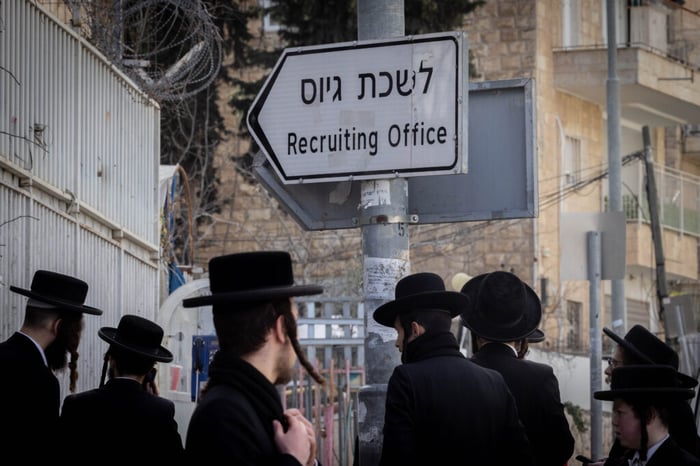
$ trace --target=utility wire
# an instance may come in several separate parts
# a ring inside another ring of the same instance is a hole
[[[543,196],[538,203],[540,210],[557,204],[562,200],[598,182],[607,177],[609,171],[606,167],[587,178],[579,181],[563,189],[559,189]],[[450,224],[438,224],[430,228],[423,227],[421,233],[431,238],[430,242],[451,241],[454,237],[454,233],[451,229],[440,236],[439,231],[449,229]],[[467,227],[461,229],[461,233],[469,235],[480,231],[487,228],[497,222],[503,222],[502,218],[497,220],[487,220],[475,222],[470,222]],[[639,151],[623,156],[622,165],[628,165],[636,160],[640,160],[644,155],[643,151]],[[639,204],[638,196],[634,195],[635,200],[638,206]],[[419,245],[422,243],[415,243],[414,245]],[[520,219],[513,219],[516,221]]]
[[[563,189],[559,189],[549,194],[544,195],[539,204],[540,209],[546,208],[550,206],[558,203],[563,199],[575,193],[588,186],[598,182],[607,177],[609,173],[609,169],[603,169],[593,176],[579,181],[570,185]],[[638,151],[627,155],[622,158],[622,166],[628,165],[636,160],[640,160],[644,155],[644,151]]]

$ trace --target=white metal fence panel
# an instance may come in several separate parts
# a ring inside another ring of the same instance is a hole
[[[47,269],[72,275],[84,280],[90,285],[86,303],[102,309],[104,313],[100,316],[85,316],[85,324],[80,349],[78,391],[94,388],[99,380],[103,355],[107,345],[97,335],[98,329],[104,326],[116,326],[121,316],[127,313],[137,314],[155,320],[158,308],[159,290],[157,263],[146,262],[126,252],[113,240],[81,226],[72,218],[54,210],[39,202],[32,201],[0,183],[0,202],[10,207],[0,215],[0,244],[11,246],[11,254],[0,256],[0,267],[3,277],[3,292],[0,296],[0,341],[5,339],[18,329],[24,314],[25,297],[8,291],[10,284],[29,289],[34,271],[38,269]],[[16,213],[16,221],[6,221],[4,213]],[[62,382],[63,394],[67,389],[67,378],[65,373]],[[26,216],[19,212],[31,209],[31,216]]]
[[[124,300],[123,309],[124,313],[137,314],[154,321],[158,320],[159,300],[159,276],[156,268],[125,252],[123,266],[123,280]]]
[[[119,266],[118,259],[122,253],[119,247],[114,244],[108,239],[99,236],[91,231],[81,228],[78,234],[78,243],[77,258],[79,270],[84,270],[90,287],[87,299],[95,306],[103,310],[103,314],[99,316],[85,316],[84,321],[85,325],[79,349],[80,357],[78,366],[80,375],[77,386],[78,391],[94,388],[98,386],[101,372],[104,354],[108,346],[98,335],[99,328],[106,326],[116,327],[121,311],[119,297],[121,293],[119,277],[121,273]],[[67,393],[68,386],[66,382],[61,393]]]
[[[46,269],[75,276],[87,281],[90,275],[77,275],[77,270],[75,266],[76,247],[75,238],[75,222],[68,220],[59,212],[37,202],[30,203],[31,213],[30,221],[26,222],[27,232],[26,238],[27,242],[27,256],[23,262],[26,272],[26,276],[30,282],[34,269]]]
[[[83,195],[110,218],[123,219],[122,223],[127,229],[152,242],[157,242],[158,231],[152,220],[152,213],[158,208],[157,191],[159,156],[159,146],[153,136],[158,134],[158,109],[126,83],[121,75],[117,75],[118,81],[113,83],[109,78],[115,74],[96,56],[88,56],[81,65],[82,75],[89,77],[85,83],[80,114],[82,120],[81,127],[92,127],[93,131],[80,133],[80,143],[84,149],[84,178]]]
[[[19,328],[23,315],[23,301],[18,294],[8,292],[10,285],[17,283],[26,283],[26,275],[24,269],[18,266],[25,256],[24,248],[25,242],[25,223],[30,220],[25,214],[26,198],[15,189],[3,189],[4,182],[11,186],[16,185],[17,178],[6,172],[1,172],[3,184],[0,184],[0,290],[6,299],[0,301],[0,335],[7,335]],[[12,211],[15,215],[9,216]]]
[[[75,196],[77,202],[100,213],[116,225],[152,245],[158,245],[157,213],[158,209],[157,188],[159,157],[159,107],[133,84],[125,75],[119,72],[93,47],[38,6],[26,0],[9,0],[0,3],[0,21],[4,27],[0,31],[0,162],[4,159],[70,196]]]
[[[0,0],[0,342],[20,328],[27,298],[9,291],[10,284],[29,289],[35,271],[42,268],[79,277],[90,285],[86,303],[104,310],[103,316],[87,316],[80,347],[78,391],[97,387],[107,344],[96,335],[100,327],[116,326],[123,313],[135,313],[156,320],[159,296],[159,219],[158,190],[159,140],[159,107],[105,60],[96,50],[30,0]],[[63,395],[67,395],[68,379],[66,373],[61,378]]]

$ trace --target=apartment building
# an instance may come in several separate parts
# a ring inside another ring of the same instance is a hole
[[[526,76],[536,79],[536,92],[539,210],[530,241],[524,239],[535,263],[529,279],[545,300],[547,309],[544,327],[549,338],[547,348],[587,353],[589,292],[587,280],[566,280],[567,239],[561,234],[569,213],[607,211],[610,180],[606,175],[608,167],[608,79],[615,76],[619,81],[620,134],[619,155],[624,161],[622,168],[622,197],[626,222],[626,265],[624,277],[626,328],[639,323],[663,334],[665,321],[677,324],[677,317],[668,311],[668,319],[661,320],[657,295],[657,265],[645,181],[643,157],[624,157],[644,152],[643,127],[649,127],[667,281],[670,295],[695,294],[698,269],[696,216],[700,205],[698,199],[698,123],[700,119],[700,87],[696,75],[700,62],[700,2],[638,1],[615,1],[615,28],[617,49],[615,74],[609,68],[607,0],[544,0],[526,2],[506,1],[489,2],[465,20],[465,28],[469,33],[479,79],[487,80]],[[603,280],[603,325],[611,325],[611,281]],[[698,330],[688,320],[696,316],[691,312],[684,314],[683,333]]]

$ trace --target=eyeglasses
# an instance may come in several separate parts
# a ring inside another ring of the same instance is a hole
[[[606,357],[605,360],[608,364],[608,366],[613,368],[613,369],[622,365],[622,361],[615,359],[612,357]]]

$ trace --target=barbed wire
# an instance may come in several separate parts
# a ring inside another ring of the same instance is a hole
[[[107,2],[97,2],[93,0],[65,0],[82,35],[100,50],[118,67],[133,80],[150,96],[158,101],[177,101],[193,96],[210,85],[218,75],[223,57],[221,35],[204,3],[199,0],[139,0]]]

